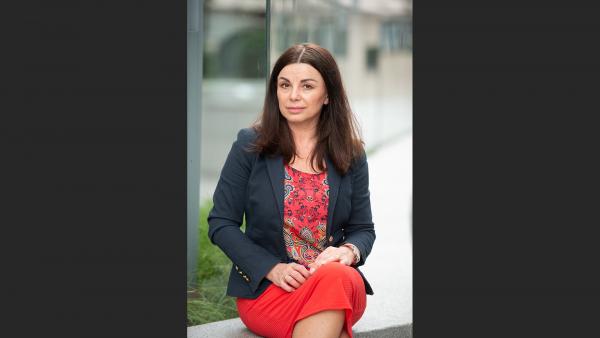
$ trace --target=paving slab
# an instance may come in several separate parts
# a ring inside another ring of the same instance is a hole
[[[187,334],[187,338],[263,338],[254,334],[247,329],[239,318],[226,320],[202,325],[188,327]],[[407,324],[407,325],[391,327],[363,332],[359,332],[353,330],[355,338],[412,338],[412,324]]]
[[[368,331],[405,325],[412,323],[412,241],[411,226],[412,192],[412,132],[380,148],[373,154],[368,156],[370,188],[373,219],[375,224],[376,240],[365,265],[361,269],[373,287],[374,295],[367,297],[367,307],[363,316],[353,328],[357,331]]]

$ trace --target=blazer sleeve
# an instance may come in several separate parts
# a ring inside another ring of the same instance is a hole
[[[249,145],[253,138],[253,131],[249,129],[242,129],[238,134],[237,139],[233,144],[221,172],[213,197],[213,207],[208,216],[209,229],[208,233],[209,239],[221,249],[238,268],[242,272],[248,277],[246,281],[254,293],[257,289],[260,283],[266,275],[280,260],[262,247],[256,244],[242,232],[240,228],[242,223],[247,193],[246,194],[247,184],[256,154],[248,152],[245,148]]]
[[[375,238],[374,224],[372,218],[370,200],[369,183],[368,164],[366,159],[366,155],[363,154],[355,163],[351,173],[352,177],[351,214],[348,222],[345,226],[345,234],[346,238],[344,242],[354,244],[360,252],[360,261],[354,266],[360,266],[364,264],[367,257],[371,251]]]

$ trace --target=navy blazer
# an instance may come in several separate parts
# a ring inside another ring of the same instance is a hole
[[[264,277],[278,263],[294,262],[287,254],[283,236],[284,186],[284,164],[281,156],[268,156],[247,150],[256,137],[256,132],[250,128],[240,130],[224,164],[213,198],[214,205],[208,216],[209,229],[208,235],[212,243],[217,244],[233,263],[229,278],[227,292],[229,296],[255,299],[272,283]],[[330,190],[326,233],[328,246],[338,246],[346,242],[354,244],[359,250],[361,258],[356,267],[363,265],[370,252],[375,239],[374,225],[372,221],[368,183],[368,167],[365,155],[354,161],[346,175],[342,176],[337,172],[329,158],[326,159],[328,184]],[[368,294],[373,295],[371,287],[358,267]],[[245,233],[240,230],[244,214],[246,223]]]

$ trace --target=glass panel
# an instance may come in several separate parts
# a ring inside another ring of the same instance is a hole
[[[338,63],[352,108],[359,120],[367,148],[374,148],[387,141],[412,131],[412,1],[403,0],[335,1],[306,0],[302,1],[271,0],[271,22],[270,69],[274,64],[275,60],[285,49],[294,44],[304,42],[317,43],[332,52]]]
[[[194,326],[210,322],[224,320],[238,316],[234,298],[225,296],[228,274],[232,263],[219,248],[209,242],[207,216],[212,203],[211,198],[227,155],[239,129],[247,127],[252,124],[261,111],[265,90],[267,44],[266,23],[266,0],[188,0],[188,37],[188,104],[188,161],[189,178],[188,203],[189,220],[195,217],[196,223],[188,227],[188,274],[196,278],[189,278],[187,326]],[[193,187],[199,180],[199,191]],[[200,219],[198,223],[198,204]]]
[[[200,202],[206,201],[212,197],[222,166],[239,129],[247,127],[256,120],[261,111],[265,92],[266,60],[266,0],[252,1],[213,0],[205,1],[204,14],[204,52],[202,92],[202,104]]]

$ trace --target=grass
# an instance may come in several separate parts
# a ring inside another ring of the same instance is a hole
[[[198,233],[199,250],[197,262],[197,289],[192,293],[188,294],[187,307],[187,325],[191,326],[238,317],[237,309],[235,303],[235,298],[226,296],[226,290],[229,272],[232,264],[228,257],[216,246],[211,243],[207,236],[208,230],[207,216],[212,206],[212,202],[208,201],[203,203],[200,209],[199,234]]]

